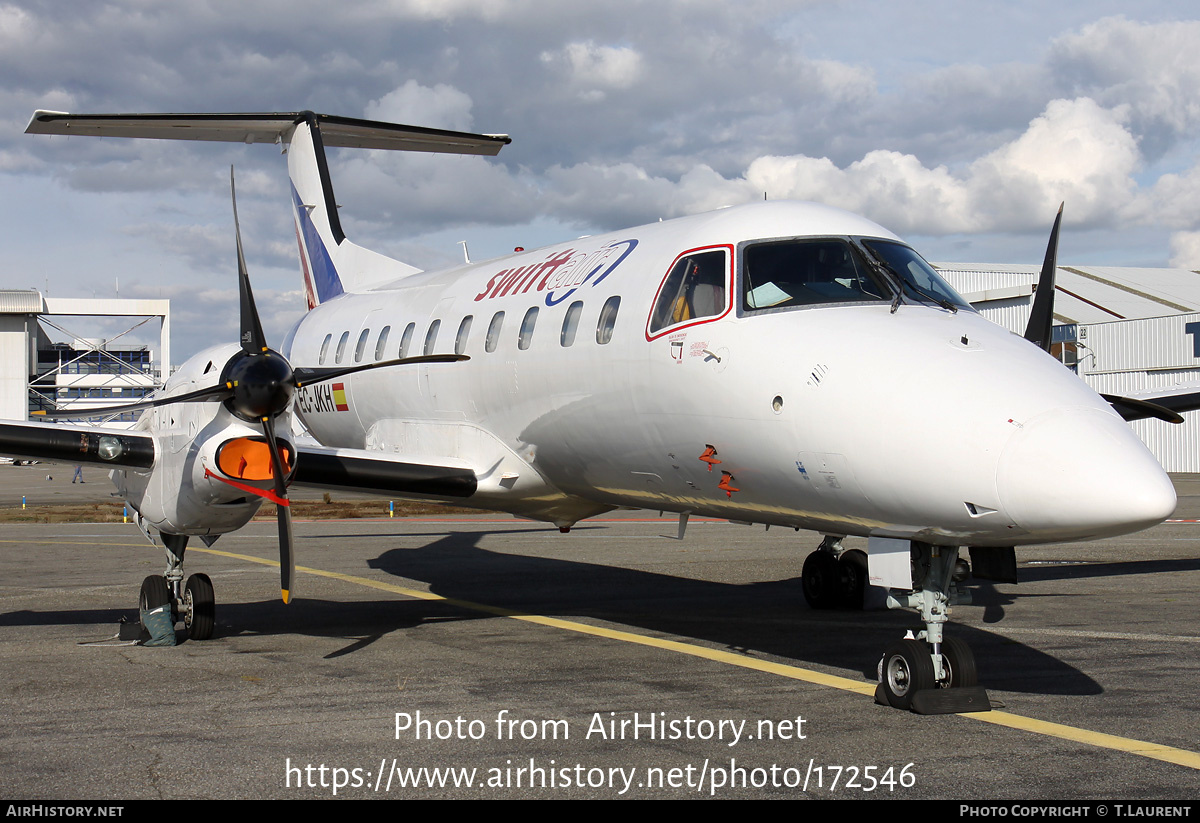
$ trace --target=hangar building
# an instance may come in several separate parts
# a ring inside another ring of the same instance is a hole
[[[1183,269],[1058,266],[1056,278],[1054,354],[1098,392],[1131,396],[1185,387],[1200,391],[1200,273]],[[1019,334],[1023,333],[1031,310],[1034,285],[1040,274],[1040,265],[935,264],[935,268],[985,317]],[[1155,420],[1140,420],[1130,424],[1169,472],[1200,472],[1200,411],[1185,413],[1182,426]]]
[[[161,386],[169,372],[169,300],[96,299],[47,297],[35,290],[0,290],[0,418],[23,420],[33,411],[55,409],[81,409],[136,401]],[[147,324],[158,333],[158,348],[129,342],[128,335]],[[131,424],[137,415],[120,415],[110,425]]]

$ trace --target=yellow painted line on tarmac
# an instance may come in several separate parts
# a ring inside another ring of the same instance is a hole
[[[993,711],[960,715],[979,721],[1114,750],[1130,753],[1195,769],[1200,769],[1200,753],[1172,747],[1078,728],[999,711]]]
[[[867,696],[874,695],[874,684],[805,669],[796,666],[753,658],[721,650],[551,617],[530,614],[494,606],[446,597],[429,592],[353,575],[301,566],[297,566],[296,571],[424,600],[442,602],[470,610],[579,633],[661,649]],[[1000,711],[960,714],[964,718],[1102,748],[1124,752],[1200,770],[1200,753],[1163,745],[1088,730]],[[278,561],[216,549],[195,547],[188,550],[278,568]],[[144,544],[100,544],[78,541],[34,541],[40,543],[124,546]],[[29,540],[0,540],[0,543],[30,544]]]

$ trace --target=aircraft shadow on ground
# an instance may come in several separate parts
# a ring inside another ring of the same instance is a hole
[[[869,681],[875,678],[874,664],[883,648],[909,628],[920,629],[918,619],[909,612],[813,611],[804,603],[799,578],[744,584],[728,584],[579,561],[511,554],[480,549],[479,542],[493,532],[479,531],[446,533],[417,548],[393,548],[367,562],[370,567],[396,577],[428,583],[431,591],[442,597],[535,614],[600,620],[640,630],[686,637],[752,657],[768,655],[796,661],[858,671]],[[273,599],[247,603],[218,603],[216,636],[292,634],[350,639],[350,644],[326,656],[327,660],[355,653],[390,633],[437,622],[499,618],[451,603],[390,598],[379,600],[332,601],[304,599],[288,607]],[[990,688],[1044,694],[1098,694],[1104,689],[1088,675],[1054,657],[1008,637],[952,622],[949,632],[969,642],[976,654],[982,683]],[[1166,560],[1022,568],[1021,579],[1026,582],[1200,569],[1200,560]],[[0,613],[0,626],[20,626],[116,624],[122,617],[136,622],[136,609],[34,610]],[[988,623],[1002,619],[1004,607],[1023,597],[999,591],[989,583],[970,585]],[[376,541],[390,538],[376,533],[360,535]],[[529,534],[546,534],[544,528],[529,528]]]
[[[413,549],[393,549],[368,562],[374,568],[397,577],[428,582],[431,591],[444,597],[531,613],[601,620],[638,629],[691,638],[752,657],[766,655],[858,671],[869,680],[875,679],[875,663],[885,646],[909,628],[920,628],[915,615],[905,612],[812,611],[804,602],[799,578],[748,584],[728,584],[557,558],[543,558],[488,551],[477,545],[486,532],[459,532],[446,535],[425,546]],[[1094,679],[1058,659],[1006,637],[956,624],[949,631],[970,643],[977,655],[982,682],[993,688],[1051,694],[1095,694],[1104,691]]]

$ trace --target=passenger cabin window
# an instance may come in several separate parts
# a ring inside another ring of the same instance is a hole
[[[319,356],[319,364],[324,366],[332,338],[332,334],[327,334],[324,339],[321,346]]]
[[[723,314],[727,307],[727,258],[725,250],[712,250],[687,254],[675,263],[660,287],[647,331],[652,335],[675,325]]]
[[[579,319],[583,309],[583,303],[580,301],[575,301],[569,306],[565,315],[560,335],[560,342],[561,346],[566,347],[572,346],[574,342],[578,328]]]
[[[489,325],[485,341],[485,348],[486,352],[494,352],[498,343],[503,325],[504,315],[504,311],[497,311],[493,317]]]
[[[742,310],[749,311],[819,304],[891,300],[893,292],[877,272],[863,261],[848,241],[838,239],[796,240],[748,245],[743,252]]]
[[[410,345],[415,331],[415,323],[409,323],[403,332],[398,356],[402,359],[408,357]]]
[[[538,307],[532,307],[526,313],[523,319],[520,329],[518,343],[518,348],[522,350],[528,349],[531,343],[535,325],[538,314]]]
[[[369,329],[363,329],[358,339],[356,346],[354,358],[355,362],[361,362],[363,354],[365,350],[366,343],[369,336]]]
[[[440,328],[440,319],[432,321],[425,337],[423,352],[424,355],[428,355],[433,354],[436,343],[436,339]]]
[[[596,340],[599,345],[608,344],[611,340],[621,300],[619,296],[614,295],[606,300],[602,307],[598,320],[596,334]]]
[[[340,336],[335,355],[335,363],[341,364],[349,336],[349,332],[346,331]]]
[[[374,358],[377,361],[383,359],[387,340],[390,330],[390,325],[389,325],[382,328],[375,347]]]
[[[464,353],[467,343],[471,327],[473,320],[473,316],[469,315],[463,318],[457,331],[454,350],[456,354],[460,355]]]

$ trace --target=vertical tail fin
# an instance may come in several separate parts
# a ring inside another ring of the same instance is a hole
[[[295,125],[289,140],[288,162],[294,221],[307,302],[309,310],[347,291],[330,250],[337,252],[345,239],[332,189],[321,133],[314,116],[310,115]]]

